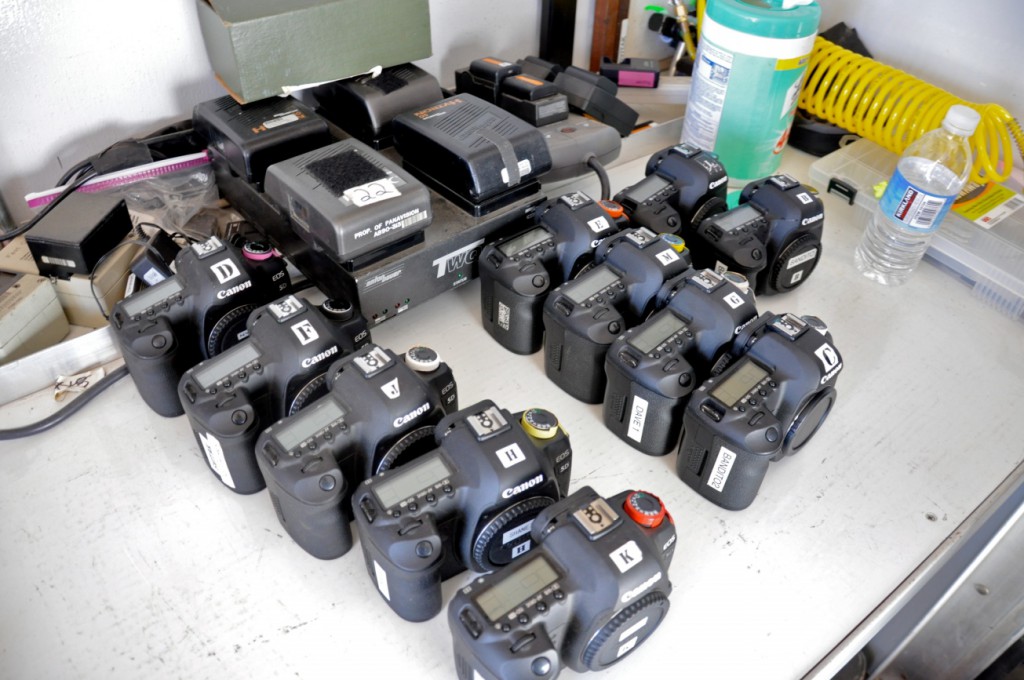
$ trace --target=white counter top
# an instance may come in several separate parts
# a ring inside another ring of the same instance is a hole
[[[803,677],[900,585],[1024,459],[1024,421],[1017,408],[1024,397],[1024,326],[980,305],[960,282],[926,262],[904,288],[885,289],[856,274],[851,253],[863,227],[849,223],[854,211],[828,196],[822,260],[808,283],[787,295],[759,298],[758,310],[817,315],[827,323],[844,358],[836,406],[818,434],[798,455],[773,464],[752,507],[740,512],[725,511],[700,498],[674,475],[675,455],[649,458],[615,439],[602,426],[600,407],[578,403],[545,378],[542,352],[526,358],[507,353],[485,334],[479,318],[479,283],[474,281],[372,330],[373,341],[401,352],[414,343],[432,346],[453,366],[463,407],[488,397],[512,411],[538,405],[557,413],[570,435],[574,452],[572,490],[588,484],[607,496],[626,488],[643,488],[660,496],[675,519],[679,543],[669,575],[674,586],[671,611],[647,643],[602,678],[792,678]],[[185,418],[164,419],[147,410],[130,379],[124,379],[66,423],[41,435],[0,445],[0,676],[14,678],[234,678],[397,677],[454,678],[455,672],[445,614],[419,625],[402,621],[380,599],[365,571],[360,547],[335,561],[319,561],[298,548],[281,528],[265,492],[235,496],[207,470]],[[43,394],[0,408],[2,428],[38,419],[50,411],[50,398]],[[628,164],[611,174],[615,189],[641,178],[638,164]],[[809,157],[790,151],[783,169],[806,179]],[[468,572],[445,583],[445,599],[470,576]],[[573,185],[597,191],[590,181]]]

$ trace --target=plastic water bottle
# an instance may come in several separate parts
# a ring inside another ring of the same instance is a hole
[[[855,263],[859,271],[869,278],[885,285],[897,286],[905,283],[924,255],[932,236],[948,212],[970,173],[972,157],[968,139],[974,132],[980,120],[979,113],[968,107],[954,104],[948,110],[940,128],[930,131],[912,143],[904,152],[871,218],[854,256]]]

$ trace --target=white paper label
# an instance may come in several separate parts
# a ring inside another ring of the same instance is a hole
[[[513,443],[494,452],[505,469],[507,469],[525,460],[525,455],[517,443]]]
[[[621,645],[617,651],[616,658],[620,658],[621,657],[633,649],[636,645],[638,641],[638,638],[634,637],[627,642]]]
[[[264,121],[263,126],[268,129],[272,129],[290,123],[300,120],[300,118],[294,113],[287,113],[268,120]]]
[[[222,447],[214,436],[208,433],[197,433],[198,438],[211,467],[225,485],[235,489],[235,485],[225,460]]]
[[[791,269],[799,265],[814,259],[817,253],[817,248],[813,248],[813,249],[789,259],[787,263],[787,269]]]
[[[528,159],[518,161],[517,166],[519,171],[520,177],[524,177],[530,174],[532,170],[532,165]],[[501,169],[501,179],[506,184],[510,183],[509,173],[506,167]]]
[[[620,642],[632,636],[641,630],[647,623],[649,617],[645,617],[621,633],[619,637]]]
[[[722,492],[737,456],[735,453],[723,446],[720,450],[711,471],[711,475],[706,484],[718,492]]]
[[[629,416],[627,437],[637,442],[641,442],[649,405],[648,401],[638,396],[633,396],[631,411]]]
[[[349,200],[353,205],[360,207],[373,204],[382,201],[400,196],[401,194],[394,186],[388,177],[383,179],[374,181],[358,186],[347,189],[343,192],[343,196]]]
[[[726,296],[722,299],[733,309],[737,309],[744,303],[744,299],[740,294],[735,292],[731,292]]]
[[[532,525],[532,520],[529,522],[521,525],[510,531],[504,533],[502,540],[503,545],[508,543],[524,535],[529,533]]]
[[[498,302],[498,318],[497,322],[499,327],[504,331],[508,331],[510,327],[510,307],[502,302]]]
[[[643,554],[635,542],[631,540],[609,554],[609,556],[621,573],[625,573],[629,570],[638,565],[643,559]]]
[[[679,260],[678,254],[673,250],[666,250],[662,252],[657,254],[657,259],[661,262],[664,267]]]
[[[374,562],[374,569],[377,586],[382,595],[389,601],[391,600],[389,591],[387,573],[375,559]]]

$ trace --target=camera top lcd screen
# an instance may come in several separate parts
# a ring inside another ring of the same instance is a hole
[[[217,381],[244,367],[249,363],[259,358],[260,354],[252,342],[243,342],[227,350],[217,357],[203,363],[194,373],[194,377],[201,388],[208,389],[215,385]]]
[[[710,391],[710,395],[730,408],[734,407],[750,390],[768,376],[768,372],[749,359],[743,359],[732,373],[718,385]]]
[[[574,302],[581,304],[597,293],[604,289],[609,285],[619,280],[619,276],[607,266],[599,266],[565,288],[565,295]]]
[[[182,291],[183,287],[176,277],[171,277],[155,285],[135,293],[123,300],[122,307],[123,311],[130,316],[134,316],[144,311],[156,303],[164,300]]]
[[[620,194],[620,198],[624,201],[632,201],[638,204],[649,198],[650,196],[670,185],[667,180],[653,173]]]
[[[389,508],[415,495],[419,492],[445,479],[451,475],[451,471],[440,455],[431,455],[402,467],[372,487],[382,507]]]
[[[546,229],[540,228],[536,228],[530,230],[507,241],[498,245],[499,251],[507,257],[510,257],[541,243],[551,238],[551,234]]]
[[[286,450],[290,450],[347,413],[332,397],[324,397],[314,402],[307,408],[302,410],[285,425],[276,430],[275,437],[280,445]]]
[[[761,217],[761,213],[755,208],[749,204],[746,204],[711,218],[716,225],[725,231],[730,232],[743,226]]]
[[[651,351],[674,334],[686,328],[686,324],[670,310],[655,316],[650,323],[646,324],[634,335],[628,339],[629,344],[645,354]]]
[[[558,579],[558,573],[541,553],[536,558],[528,560],[521,566],[489,588],[481,592],[474,600],[492,622],[497,623],[505,615]]]

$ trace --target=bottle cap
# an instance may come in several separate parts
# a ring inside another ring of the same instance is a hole
[[[962,105],[951,105],[944,118],[942,125],[945,129],[952,133],[965,136],[969,136],[973,134],[977,127],[980,121],[980,114],[972,108]]]

